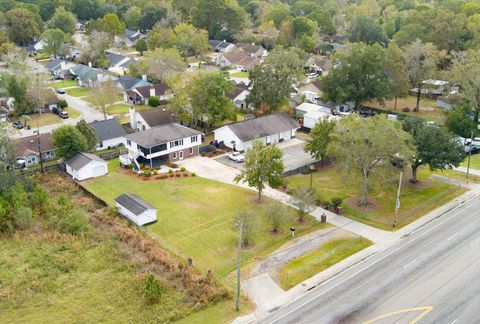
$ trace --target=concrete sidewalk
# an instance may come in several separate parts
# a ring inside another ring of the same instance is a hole
[[[457,171],[465,173],[467,172],[467,168],[461,166],[459,167],[454,168],[455,171]],[[469,173],[475,175],[480,176],[480,170],[478,170],[470,168],[469,171]]]

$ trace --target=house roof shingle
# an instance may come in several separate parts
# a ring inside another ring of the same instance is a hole
[[[134,194],[126,193],[119,196],[115,199],[116,202],[137,216],[141,215],[144,212],[149,209],[153,209],[157,210],[157,208],[156,208],[136,195]]]
[[[239,83],[234,85],[234,90],[232,93],[228,94],[227,95],[228,98],[232,100],[233,100],[239,96],[243,91],[249,91],[248,88],[248,86],[241,82]]]
[[[116,119],[109,119],[107,120],[95,121],[90,124],[94,130],[97,138],[101,142],[107,140],[116,138],[121,137],[127,134],[125,130]]]
[[[160,84],[149,85],[140,87],[136,87],[135,90],[139,92],[144,98],[149,98],[150,96],[150,89],[155,89],[155,96],[163,96],[165,93],[169,88],[167,84],[163,83],[158,83]]]
[[[150,85],[150,83],[149,82],[138,78],[127,76],[121,76],[117,81],[120,86],[125,90],[128,90],[139,87],[144,86]]]
[[[159,108],[155,109],[151,109],[137,112],[142,117],[149,127],[154,127],[175,122],[176,120],[168,110],[164,108]]]
[[[26,137],[12,140],[12,144],[14,145],[16,152],[16,157],[24,157],[28,156],[32,154],[39,155],[38,148],[38,142],[37,135],[32,136]],[[53,143],[53,138],[51,133],[40,134],[40,148],[41,152],[51,151],[57,148],[55,146]]]
[[[172,123],[168,124],[159,126],[143,131],[127,135],[124,137],[146,148],[158,145],[172,141],[181,139],[196,135],[203,134],[200,132],[189,128],[176,123]]]
[[[78,152],[80,153],[77,153],[73,156],[65,160],[65,164],[70,166],[75,170],[79,170],[86,166],[88,164],[93,161],[104,162],[106,163],[106,161],[97,156],[93,154],[82,152]]]
[[[287,112],[278,113],[249,120],[248,120],[233,124],[224,126],[229,128],[242,142],[246,142],[279,133],[299,128],[298,124],[295,121]]]

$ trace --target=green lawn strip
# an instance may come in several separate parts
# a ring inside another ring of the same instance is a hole
[[[0,290],[0,323],[54,323],[62,319],[77,323],[112,323],[151,322],[153,318],[157,322],[170,322],[171,318],[190,313],[193,309],[187,309],[183,302],[185,295],[165,286],[160,302],[154,305],[146,304],[141,287],[140,279],[132,266],[125,261],[115,242],[98,238],[63,236],[48,238],[30,236],[26,238],[0,238],[0,276],[2,283]]]
[[[443,125],[446,119],[446,115],[445,111],[441,108],[437,107],[435,100],[426,98],[422,98],[420,102],[420,111],[416,112],[413,112],[413,108],[415,107],[416,103],[416,97],[412,96],[408,96],[404,98],[398,98],[397,103],[397,108],[398,109],[394,110],[394,100],[386,101],[383,106],[377,102],[373,101],[364,103],[365,106],[379,109],[394,113],[415,116],[423,118],[427,120],[436,122]],[[404,112],[402,108],[406,108],[407,107],[411,110],[408,112]]]
[[[278,235],[270,235],[269,230],[270,226],[263,216],[266,204],[254,204],[256,193],[252,191],[199,177],[176,178],[159,181],[146,181],[139,177],[126,174],[120,171],[118,159],[114,159],[109,162],[109,174],[104,177],[89,180],[83,183],[91,192],[105,200],[109,204],[113,205],[116,197],[125,192],[133,193],[138,195],[158,208],[158,221],[146,227],[147,231],[154,235],[163,246],[183,258],[192,257],[196,266],[202,271],[212,270],[218,275],[223,276],[235,269],[238,232],[233,226],[236,211],[244,209],[254,210],[259,216],[259,227],[254,239],[254,246],[242,251],[242,261],[246,263],[256,257],[262,257],[291,239],[288,228],[293,226],[297,228],[297,233],[301,235],[325,227],[309,217],[307,222],[300,224],[296,224],[296,215],[294,210],[290,210],[291,216],[282,228],[282,233]],[[266,203],[268,198],[264,197]]]
[[[369,198],[376,202],[377,207],[372,210],[363,210],[354,203],[348,204],[344,201],[351,197],[357,197],[360,186],[355,176],[351,175],[345,180],[341,172],[334,167],[330,167],[319,170],[313,174],[313,185],[322,200],[329,200],[334,197],[340,197],[344,200],[343,205],[343,214],[348,217],[375,227],[386,230],[392,230],[391,224],[393,220],[398,180],[394,178],[388,181],[384,179],[382,182],[372,180],[371,193]],[[405,175],[400,198],[401,204],[397,226],[399,228],[408,224],[432,210],[444,204],[465,192],[464,188],[429,179],[431,172],[421,169],[418,175],[420,182],[417,186],[411,185],[408,180],[410,175]],[[296,175],[287,178],[289,188],[293,189],[299,186],[310,186],[310,175]]]
[[[69,95],[77,97],[82,97],[90,95],[91,92],[89,88],[83,87],[75,87],[77,88],[73,88],[65,89],[66,93]]]
[[[54,81],[49,83],[50,86],[56,89],[63,88],[73,87],[77,86],[77,84],[76,80],[62,80],[58,81]]]
[[[473,169],[480,170],[480,154],[472,154],[470,161],[470,168]],[[460,165],[466,168],[468,167],[468,156]]]
[[[30,119],[27,121],[27,125],[32,126],[30,127],[34,128],[38,125],[39,126],[46,126],[54,124],[60,123],[64,120],[57,115],[49,112],[45,113],[39,114],[33,114],[29,115]],[[72,108],[66,108],[65,111],[69,113],[69,118],[74,119],[78,118],[82,114],[76,110]]]
[[[123,103],[117,103],[119,104],[115,104],[110,107],[109,108],[109,113],[114,115],[123,114],[128,114],[129,110],[132,105]],[[134,107],[136,111],[141,111],[150,109],[154,109],[150,106],[146,105],[135,105],[132,107]]]
[[[237,78],[249,78],[249,73],[247,72],[237,72],[229,75],[232,77]]]
[[[350,256],[371,245],[371,241],[362,237],[357,238],[337,239],[326,243],[318,249],[292,260],[282,267],[279,274],[279,283],[282,288],[287,290],[320,272]]]
[[[81,113],[78,111],[70,107],[68,107],[63,110],[69,114],[69,118],[71,119],[75,119],[81,116]]]

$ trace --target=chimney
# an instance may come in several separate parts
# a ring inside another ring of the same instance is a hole
[[[156,95],[155,87],[153,86],[151,86],[149,90],[150,92],[150,97],[152,97]]]
[[[92,67],[92,62],[88,62],[88,66],[91,67]]]
[[[144,81],[148,81],[147,75],[145,74],[142,75],[142,80]]]

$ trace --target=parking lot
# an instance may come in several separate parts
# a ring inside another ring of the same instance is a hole
[[[286,172],[314,163],[315,161],[309,154],[304,152],[304,147],[305,143],[301,139],[295,138],[287,142],[281,143],[277,146],[283,151],[283,162],[285,166],[285,172]],[[215,158],[218,162],[239,170],[243,170],[245,163],[237,163],[228,159],[225,155]]]

